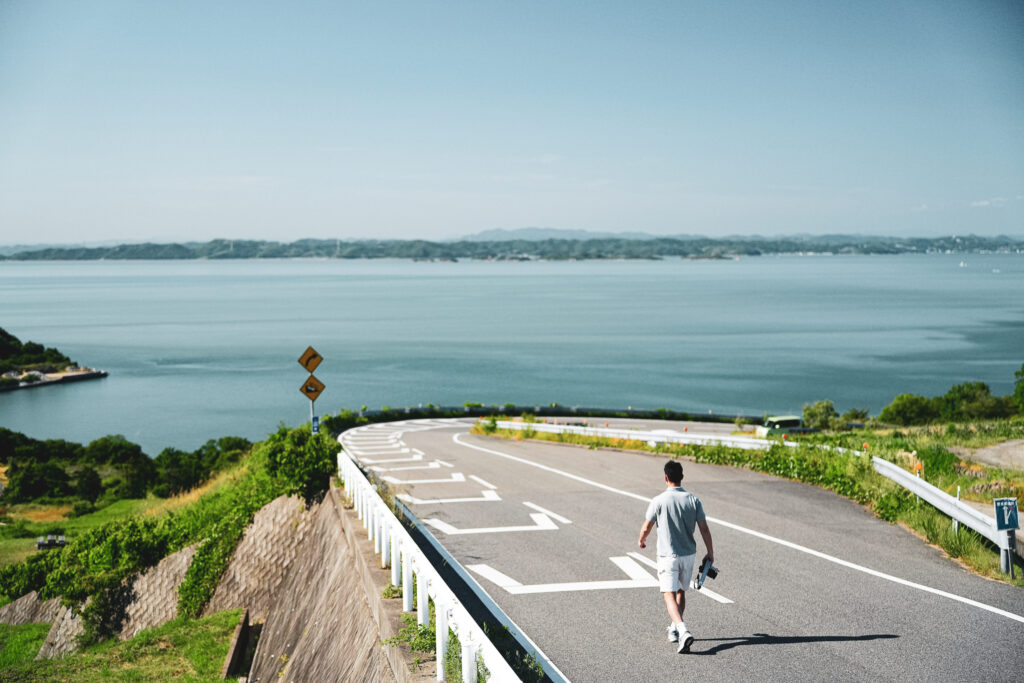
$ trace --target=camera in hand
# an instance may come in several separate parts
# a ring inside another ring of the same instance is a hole
[[[719,572],[718,568],[712,565],[711,561],[705,558],[699,568],[699,576],[695,586],[697,590],[700,590],[704,582],[707,578],[716,579]]]

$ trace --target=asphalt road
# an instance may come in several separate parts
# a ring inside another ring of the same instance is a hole
[[[702,499],[713,535],[719,579],[706,583],[713,593],[689,591],[685,620],[696,639],[690,654],[679,655],[666,638],[667,617],[654,576],[655,538],[641,551],[635,544],[648,500],[663,490],[662,457],[469,435],[469,422],[418,421],[368,426],[342,436],[346,449],[388,481],[446,548],[571,681],[786,680],[1010,681],[1024,679],[1024,590],[974,576],[907,531],[875,518],[854,503],[819,488],[748,471],[684,461],[684,486]]]

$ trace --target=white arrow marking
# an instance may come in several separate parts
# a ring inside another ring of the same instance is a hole
[[[452,474],[450,478],[438,479],[404,480],[400,480],[391,476],[386,476],[380,477],[383,481],[394,484],[424,484],[447,483],[451,483],[466,482],[465,476],[461,473],[456,472]]]
[[[469,478],[486,487],[490,489],[496,489],[497,487],[491,484],[479,477],[475,475],[469,475]]]
[[[572,522],[568,519],[530,502],[523,502],[524,505],[547,515],[564,524],[571,524]]]
[[[535,521],[535,525],[481,528],[459,529],[443,521],[433,518],[424,520],[425,523],[449,535],[460,535],[494,533],[545,530],[558,530],[557,525],[546,515],[539,513],[529,515]]]
[[[424,455],[422,451],[417,450],[415,455],[407,458],[402,458],[380,459],[359,458],[360,462],[367,464],[379,464],[403,462],[413,462],[422,460]]]
[[[590,590],[606,590],[636,588],[647,588],[659,586],[659,582],[631,558],[623,556],[608,558],[627,574],[631,578],[623,580],[595,581],[524,585],[486,564],[470,565],[466,567],[512,594],[526,594],[568,592]]]
[[[428,463],[424,465],[419,465],[396,467],[383,467],[376,465],[370,467],[371,470],[378,472],[408,471],[411,470],[438,469],[441,467],[441,463],[435,462]]]
[[[733,604],[735,602],[709,589],[706,583],[701,589],[697,590],[694,583],[691,583],[691,587],[694,588],[695,593],[704,595],[723,604]],[[654,561],[636,552],[629,552],[628,555],[641,562],[657,570],[657,563]]]
[[[396,496],[399,499],[408,504],[443,504],[469,502],[496,502],[501,500],[497,493],[492,490],[483,490],[480,497],[430,499],[422,499],[403,493]]]

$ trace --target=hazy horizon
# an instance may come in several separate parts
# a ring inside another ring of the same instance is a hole
[[[550,225],[553,229],[722,237],[740,235],[852,234],[914,237],[1024,235],[1024,4],[996,0],[962,4],[899,0],[838,5],[805,1],[727,3],[430,3],[401,1],[384,5],[314,1],[294,5],[186,0],[168,5],[109,0],[75,3],[41,1],[0,3],[0,244],[203,242],[213,239],[454,239],[488,230]]]

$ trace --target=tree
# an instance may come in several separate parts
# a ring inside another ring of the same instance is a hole
[[[85,448],[85,458],[88,462],[96,464],[119,464],[137,461],[140,456],[148,458],[144,455],[140,446],[129,441],[123,435],[108,435],[95,440]]]
[[[903,425],[921,425],[930,423],[939,418],[940,414],[937,400],[913,394],[905,393],[897,396],[891,404],[882,409],[879,418],[882,422]]]
[[[333,449],[335,445],[327,434],[323,432],[313,435],[308,425],[290,430],[284,424],[264,442],[268,448],[268,470],[286,483],[287,493],[300,495],[308,505],[320,501],[328,489],[330,478],[336,467],[333,457]]]
[[[803,408],[803,420],[806,427],[823,430],[833,428],[838,418],[838,414],[831,400],[824,400],[809,404],[805,404]]]
[[[5,498],[12,502],[22,502],[44,497],[58,497],[66,495],[70,492],[69,479],[64,469],[55,463],[49,462],[38,463],[31,462],[23,466],[12,466]]]
[[[988,385],[983,382],[977,381],[963,383],[952,387],[944,396],[938,398],[940,413],[942,418],[949,421],[960,421],[976,419],[990,419],[1006,417],[1011,413],[1011,407],[999,397],[993,396]]]
[[[78,472],[75,487],[75,494],[84,500],[94,503],[102,492],[102,482],[100,476],[96,470],[91,467],[86,466]]]

